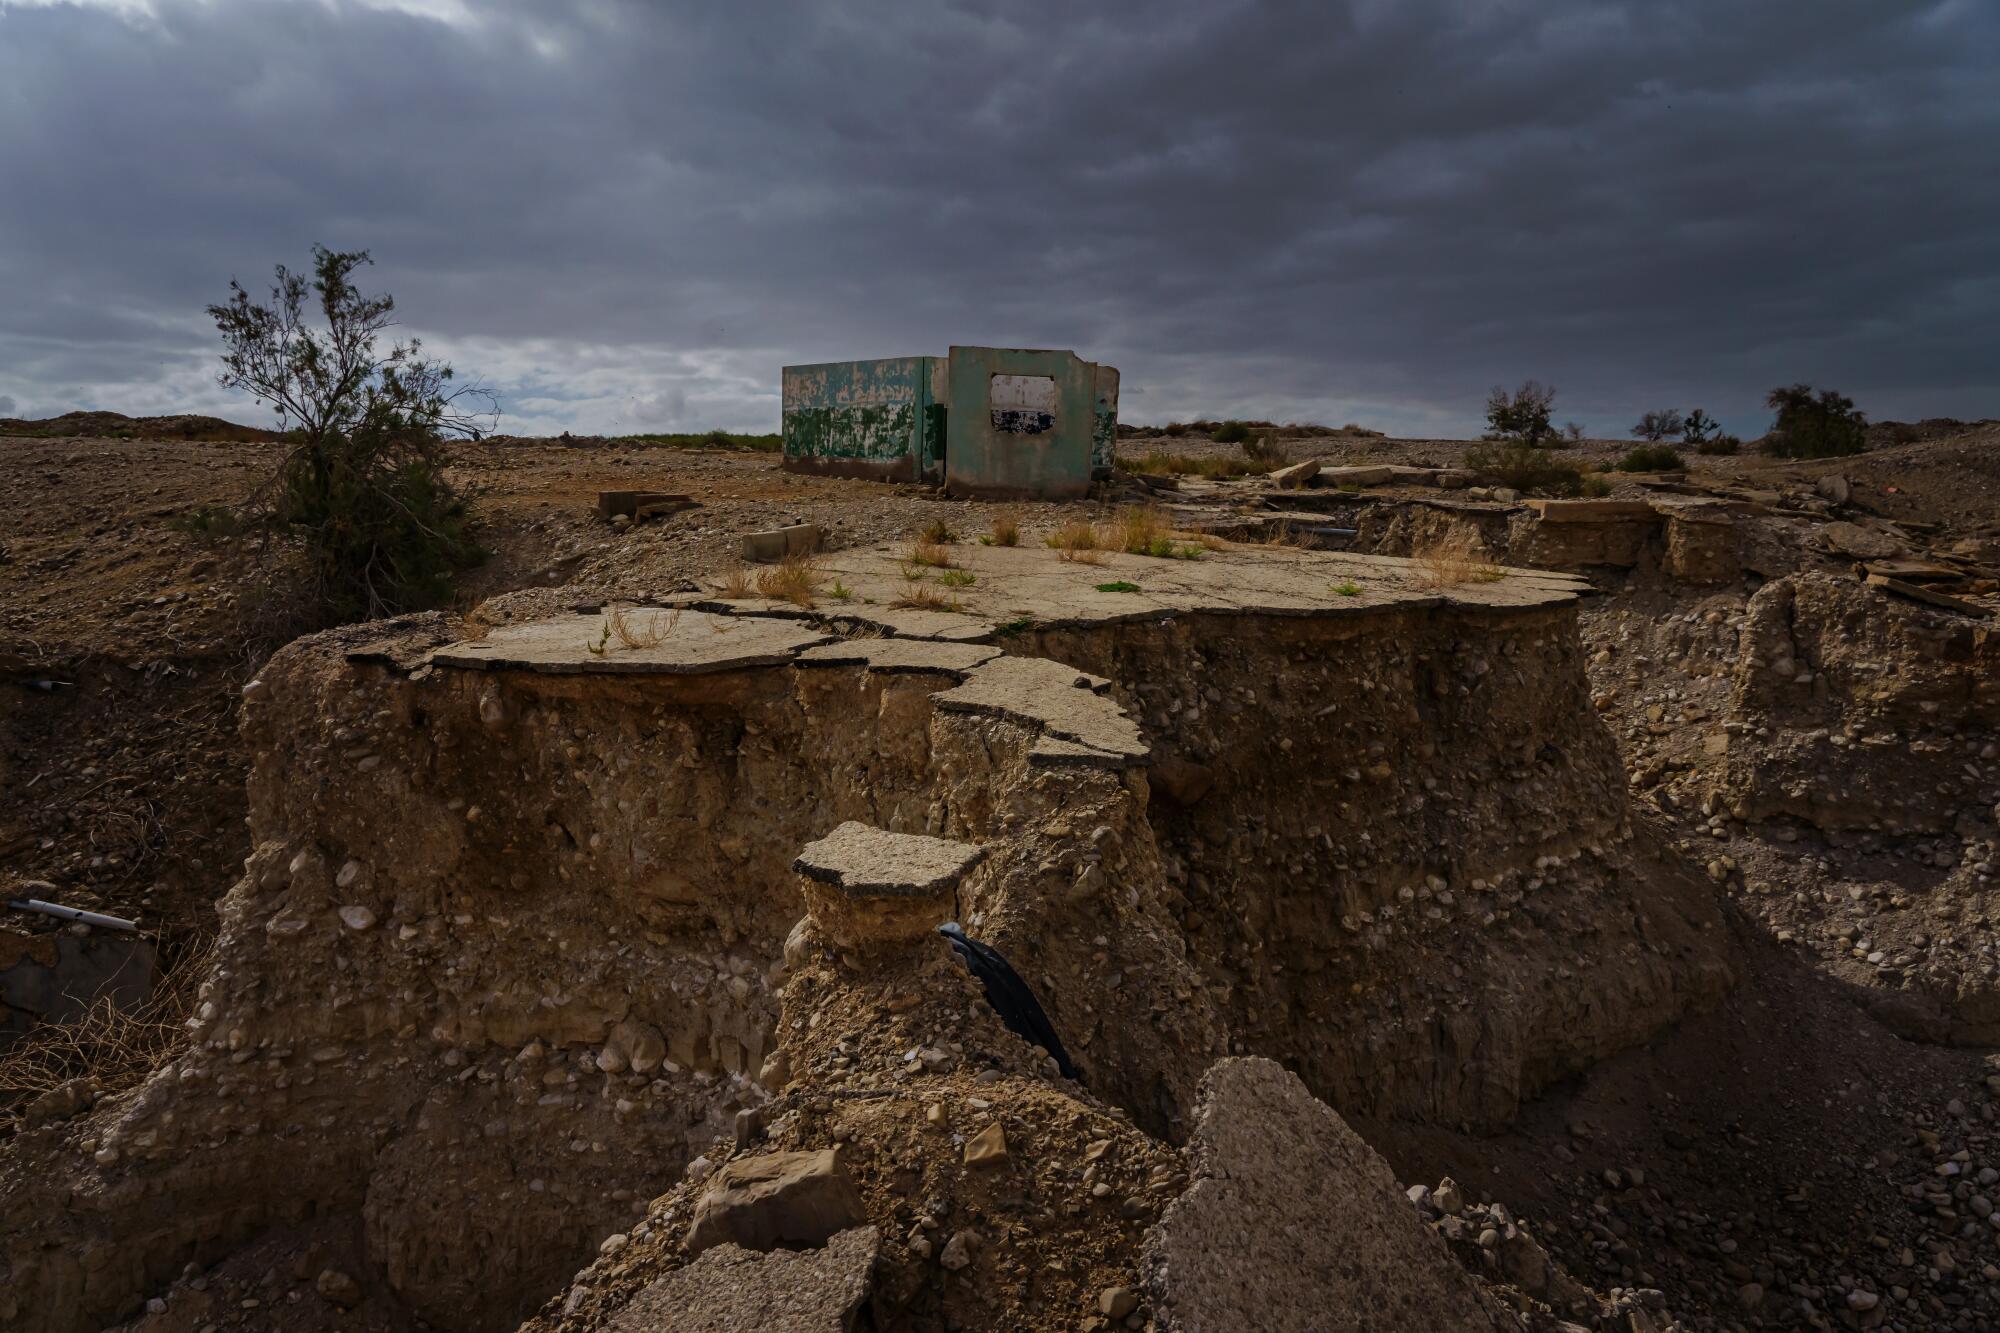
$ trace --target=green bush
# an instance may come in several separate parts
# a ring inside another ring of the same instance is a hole
[[[1250,430],[1243,422],[1231,420],[1223,423],[1216,427],[1211,437],[1216,443],[1227,444],[1242,443],[1250,438]]]
[[[485,414],[468,409],[468,399],[491,399],[476,387],[455,386],[451,367],[424,355],[415,338],[378,353],[377,336],[392,325],[393,299],[362,296],[351,282],[352,271],[370,261],[366,252],[338,253],[315,246],[312,277],[278,266],[268,305],[256,303],[232,280],[230,301],[207,308],[225,343],[221,381],[275,407],[281,426],[292,429],[292,447],[246,511],[256,521],[301,541],[320,608],[341,620],[371,618],[439,604],[449,599],[453,576],[485,556],[470,534],[466,508],[446,477],[452,437],[478,437]],[[318,326],[306,316],[309,292],[321,318]]]
[[[1810,386],[1802,383],[1771,390],[1766,403],[1778,414],[1762,446],[1767,453],[1783,458],[1802,459],[1853,455],[1866,447],[1866,417],[1855,409],[1852,399],[1828,389],[1815,394]]]
[[[1551,416],[1556,389],[1532,379],[1526,381],[1510,396],[1503,387],[1497,386],[1490,391],[1487,404],[1488,439],[1517,441],[1530,445],[1544,444],[1558,437],[1551,423]]]
[[[1547,450],[1524,444],[1474,446],[1465,454],[1465,465],[1478,474],[1483,482],[1509,487],[1524,492],[1537,492],[1557,496],[1574,496],[1580,492],[1583,482],[1582,472],[1576,465],[1553,455]]]
[[[1684,466],[1681,455],[1670,446],[1658,445],[1641,445],[1630,450],[1617,465],[1617,470],[1625,472],[1656,472],[1681,470]]]
[[[1741,450],[1742,441],[1738,436],[1731,434],[1720,434],[1704,439],[1696,445],[1697,453],[1706,456],[1724,456],[1737,454]]]

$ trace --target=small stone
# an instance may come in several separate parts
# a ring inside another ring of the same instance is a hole
[[[629,1236],[623,1233],[614,1233],[603,1240],[600,1244],[598,1253],[602,1256],[609,1256],[617,1253],[629,1243]]]
[[[362,1296],[361,1290],[354,1279],[340,1270],[328,1268],[321,1271],[315,1282],[316,1289],[322,1297],[332,1303],[349,1309],[360,1303]]]
[[[1001,1124],[996,1121],[980,1131],[967,1141],[964,1148],[963,1163],[968,1166],[981,1165],[998,1165],[1006,1162],[1009,1156],[1008,1147]]]
[[[377,919],[376,913],[366,905],[355,904],[343,906],[337,910],[343,924],[350,929],[358,931],[365,930],[373,926]]]
[[[1765,1294],[1763,1286],[1755,1282],[1751,1282],[1739,1287],[1737,1294],[1739,1302],[1745,1309],[1756,1309],[1762,1304]]]
[[[1876,1293],[1859,1288],[1855,1288],[1847,1293],[1846,1301],[1850,1309],[1860,1312],[1872,1311],[1880,1302],[1880,1296]]]
[[[961,1271],[971,1263],[969,1239],[970,1232],[961,1231],[954,1234],[945,1244],[939,1257],[940,1264],[950,1271]]]
[[[1458,1183],[1450,1177],[1445,1177],[1431,1196],[1431,1202],[1444,1215],[1458,1215],[1465,1205]]]
[[[1138,1298],[1130,1289],[1123,1287],[1113,1287],[1102,1290],[1098,1299],[1098,1307],[1101,1313],[1114,1320],[1123,1319],[1137,1308]]]

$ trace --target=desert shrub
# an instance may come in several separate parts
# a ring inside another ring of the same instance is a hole
[[[1531,445],[1541,444],[1553,438],[1555,433],[1551,423],[1551,414],[1556,391],[1554,387],[1532,379],[1524,381],[1511,396],[1501,385],[1490,390],[1487,403],[1488,439],[1517,441]]]
[[[1610,495],[1613,489],[1611,483],[1599,473],[1591,473],[1583,476],[1579,489],[1582,496],[1593,498],[1600,498]]]
[[[170,530],[205,540],[236,537],[244,530],[244,516],[236,509],[204,503],[182,514],[172,516],[165,523]]]
[[[957,541],[957,534],[942,518],[933,520],[920,530],[920,536],[927,542],[935,544],[950,544]]]
[[[1569,421],[1564,424],[1562,431],[1562,437],[1565,442],[1572,444],[1581,442],[1585,437],[1585,429],[1582,424],[1574,421]]]
[[[1685,423],[1679,409],[1669,408],[1645,412],[1639,422],[1632,427],[1630,433],[1634,438],[1658,442],[1682,433]]]
[[[1019,516],[1010,511],[1001,511],[993,516],[990,527],[990,544],[1005,547],[1013,547],[1019,545],[1020,535]]]
[[[1701,446],[1720,435],[1720,424],[1698,406],[1688,414],[1681,427],[1682,443],[1701,451]]]
[[[1582,472],[1576,465],[1529,444],[1475,446],[1467,451],[1464,464],[1478,474],[1484,483],[1506,486],[1524,492],[1534,491],[1557,496],[1574,496],[1581,490]]]
[[[921,537],[911,543],[904,553],[903,560],[907,565],[941,569],[950,568],[952,564],[951,552],[948,547],[927,537]]]
[[[1644,445],[1631,449],[1617,464],[1617,470],[1627,472],[1655,472],[1680,470],[1684,465],[1681,455],[1670,446],[1658,445]]]
[[[1741,450],[1742,441],[1738,436],[1731,434],[1718,434],[1702,441],[1696,445],[1697,453],[1710,456],[1725,455],[1735,455]]]
[[[393,298],[361,295],[350,279],[355,269],[370,262],[367,252],[335,252],[315,246],[313,277],[278,266],[267,305],[256,302],[232,279],[230,301],[206,308],[224,341],[222,383],[273,407],[282,426],[293,430],[293,446],[246,509],[256,520],[302,540],[315,596],[325,610],[342,619],[370,618],[445,602],[455,573],[482,560],[463,501],[447,479],[450,440],[480,436],[480,423],[494,416],[483,389],[455,384],[451,366],[424,355],[416,338],[378,351],[378,336],[392,324]],[[309,292],[323,328],[306,314]]]
[[[1833,390],[1822,390],[1816,396],[1810,386],[1802,383],[1771,390],[1766,402],[1776,413],[1776,419],[1762,446],[1766,452],[1779,457],[1798,459],[1843,456],[1861,452],[1866,446],[1866,417],[1854,407],[1853,400]]]
[[[1227,444],[1241,444],[1250,438],[1250,429],[1245,423],[1233,420],[1224,422],[1214,428],[1211,437],[1216,443]]]
[[[1045,544],[1056,550],[1060,560],[1091,564],[1101,563],[1102,558],[1099,552],[1099,535],[1095,526],[1086,521],[1079,520],[1068,523],[1045,539]]]

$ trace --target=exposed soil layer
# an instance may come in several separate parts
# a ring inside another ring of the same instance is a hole
[[[0,1151],[0,1189],[27,1224],[4,1238],[9,1327],[417,1327],[606,1327],[639,1292],[693,1264],[688,1225],[725,1162],[840,1144],[873,1228],[867,1313],[881,1327],[1170,1327],[1181,1296],[1138,1257],[1199,1174],[1200,1078],[1226,1052],[1274,1056],[1388,1158],[1500,1327],[1987,1327],[2000,1281],[1992,877],[2000,842],[1991,571],[1990,428],[1814,464],[1694,457],[1685,484],[1612,476],[1621,510],[1573,523],[1526,504],[1394,485],[1295,492],[1277,508],[1337,510],[1357,550],[1402,557],[1468,541],[1484,560],[1578,571],[1589,587],[1447,569],[1293,551],[1060,562],[1039,538],[1094,506],[1026,506],[1020,550],[976,547],[994,510],[905,487],[782,474],[770,455],[504,444],[464,464],[494,557],[467,585],[499,627],[453,650],[519,660],[483,671],[428,658],[465,629],[438,617],[329,633],[261,658],[298,624],[279,597],[283,557],[166,522],[249,490],[274,445],[0,439],[0,778],[30,800],[0,813],[0,878],[144,921],[176,949],[207,934],[220,890],[222,948],[189,1049],[140,1090],[47,1113]],[[1079,1066],[1079,1085],[1001,1026],[935,940],[860,957],[806,921],[791,858],[845,819],[987,847],[951,909],[1032,983]],[[608,601],[647,602],[706,635],[708,619],[770,624],[778,656],[680,675],[589,654],[514,638],[534,626],[600,626]],[[739,532],[797,519],[825,526],[840,588],[810,611],[725,595]],[[956,608],[902,607],[908,551],[869,549],[940,519],[958,535]],[[1330,463],[1456,463],[1463,444],[1330,438],[1292,447]],[[1885,559],[1946,568],[1970,615],[1860,583],[1856,569]],[[701,508],[623,528],[588,513],[595,490],[638,485],[692,494]],[[1190,483],[1157,497],[1183,527],[1241,511],[1259,482]],[[1262,1125],[1282,1179],[1289,1111]],[[997,1123],[1007,1148],[998,1165],[967,1153]]]

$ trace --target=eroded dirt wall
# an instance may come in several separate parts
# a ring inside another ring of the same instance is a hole
[[[1712,893],[1660,853],[1650,827],[1632,823],[1614,744],[1589,704],[1572,609],[1501,615],[1417,608],[1363,621],[1304,619],[1242,622],[1210,617],[1034,635],[1033,649],[1108,676],[1156,741],[1150,818],[1167,866],[1168,900],[1231,1034],[1231,1049],[1278,1057],[1344,1113],[1480,1125],[1498,1123],[1548,1080],[1648,1036],[1692,1006],[1712,1002],[1728,984]]]

